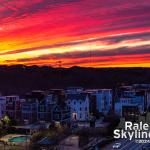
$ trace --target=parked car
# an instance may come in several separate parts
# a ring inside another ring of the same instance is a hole
[[[121,143],[116,143],[113,145],[113,149],[119,149],[121,147]]]

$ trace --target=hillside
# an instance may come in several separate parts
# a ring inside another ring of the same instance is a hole
[[[86,68],[74,67],[66,69],[64,68],[54,68],[43,66],[45,67],[32,66],[28,67],[26,66],[18,65],[16,66],[0,66],[0,91],[3,95],[12,94],[20,94],[22,95],[28,91],[41,89],[42,90],[47,90],[51,88],[64,88],[68,86],[81,86],[87,88],[113,88],[120,84],[145,83],[150,83],[150,68]]]

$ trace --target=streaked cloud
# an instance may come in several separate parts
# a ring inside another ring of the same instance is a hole
[[[136,2],[133,0],[124,0],[120,1],[116,0],[109,0],[107,1],[97,0],[33,0],[19,1],[15,0],[11,1],[7,0],[0,0],[0,18],[1,22],[0,27],[0,64],[5,64],[12,65],[10,64],[41,65],[46,65],[57,66],[59,61],[65,67],[69,67],[73,65],[99,67],[113,67],[120,66],[124,67],[137,66],[150,67],[149,55],[150,41],[150,0],[137,0]]]

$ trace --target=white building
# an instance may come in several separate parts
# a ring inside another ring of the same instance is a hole
[[[67,103],[71,110],[71,119],[75,121],[88,121],[89,119],[89,99],[88,94],[81,91],[76,91],[75,93],[74,89],[72,93],[71,91],[67,93],[67,99],[66,103]]]
[[[91,89],[93,90],[88,90],[86,91],[91,93],[91,95],[94,95],[96,99],[96,108],[98,111],[99,112],[100,112],[106,115],[111,110],[112,106],[112,89]]]

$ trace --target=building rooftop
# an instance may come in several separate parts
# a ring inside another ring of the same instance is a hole
[[[85,100],[87,96],[87,93],[81,93],[77,94],[69,94],[67,95],[67,99],[74,100]]]

